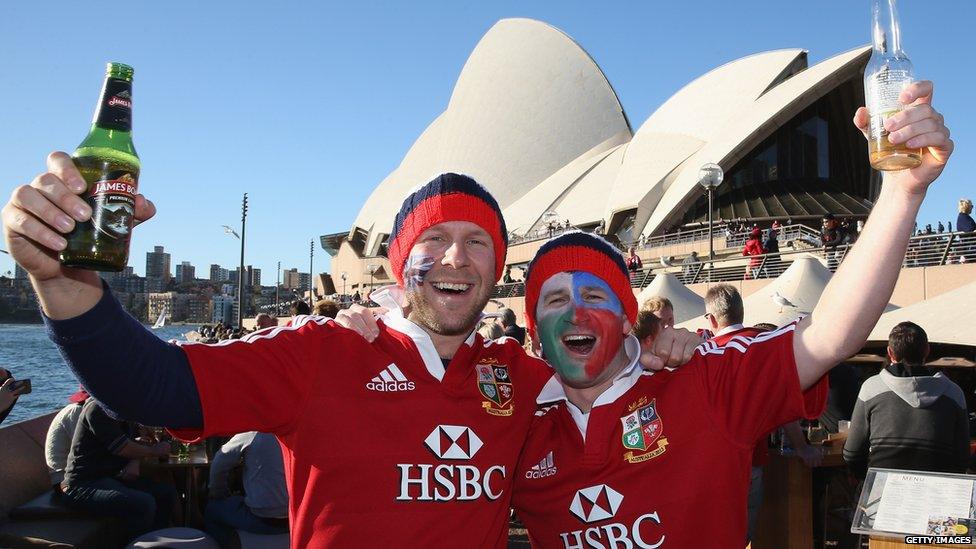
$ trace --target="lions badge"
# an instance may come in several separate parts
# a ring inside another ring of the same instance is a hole
[[[488,414],[499,416],[510,416],[513,412],[513,402],[514,391],[509,374],[507,365],[497,364],[494,359],[489,359],[477,365],[476,370],[478,388],[482,396],[488,400],[482,402],[482,406]]]
[[[656,407],[656,399],[652,399],[650,403],[632,410],[629,414],[621,418],[622,428],[622,443],[625,449],[631,450],[624,453],[624,459],[631,463],[637,463],[649,460],[659,456],[665,452],[668,443],[667,438],[663,436],[663,423]]]

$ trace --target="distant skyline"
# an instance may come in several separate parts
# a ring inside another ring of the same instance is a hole
[[[135,229],[129,264],[143,276],[146,253],[163,244],[175,265],[188,260],[202,275],[212,262],[232,270],[239,264],[239,241],[224,232],[222,224],[239,231],[241,194],[249,193],[246,263],[262,269],[262,282],[273,281],[277,264],[307,272],[309,240],[316,240],[315,272],[330,272],[326,253],[318,246],[318,235],[348,230],[367,196],[398,164],[418,136],[446,106],[465,60],[488,29],[503,17],[531,17],[563,30],[594,58],[617,93],[635,132],[654,110],[686,84],[725,63],[759,52],[787,48],[808,49],[810,65],[869,42],[870,0],[775,1],[617,2],[369,3],[286,2],[275,4],[217,1],[198,4],[179,0],[166,3],[44,3],[10,2],[0,8],[0,106],[2,117],[0,177],[4,201],[16,185],[26,183],[44,169],[44,156],[53,149],[71,151],[86,133],[107,60],[134,65],[134,139],[144,165],[139,188],[160,208],[156,219]],[[975,2],[902,0],[899,4],[904,44],[919,77],[936,81],[935,105],[945,116],[958,150],[923,205],[919,224],[955,221],[957,199],[975,194],[971,182],[976,165],[971,149],[974,139],[972,97],[976,84],[966,40],[976,16]],[[0,255],[0,274],[14,269],[10,256]]]

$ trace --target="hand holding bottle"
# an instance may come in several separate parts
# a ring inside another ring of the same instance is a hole
[[[954,148],[949,129],[945,126],[944,117],[932,107],[933,83],[929,81],[919,81],[911,84],[902,91],[899,100],[905,107],[902,111],[885,119],[885,129],[889,132],[888,139],[894,143],[902,143],[911,148],[922,149],[921,164],[914,168],[897,171],[886,172],[885,183],[897,185],[901,190],[911,194],[924,194],[929,186],[942,172]],[[869,136],[869,116],[867,107],[861,107],[855,114],[854,123],[864,134],[867,139]]]

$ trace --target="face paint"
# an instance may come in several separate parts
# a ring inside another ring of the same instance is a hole
[[[538,314],[538,333],[548,362],[556,369],[563,381],[575,386],[589,386],[598,381],[619,353],[623,342],[623,307],[618,298],[603,280],[589,273],[575,272],[556,275],[545,284]],[[547,295],[560,296],[552,301],[545,299]]]
[[[422,254],[413,255],[412,253],[407,259],[403,272],[404,285],[406,290],[415,290],[423,285],[424,279],[434,265],[434,257]]]

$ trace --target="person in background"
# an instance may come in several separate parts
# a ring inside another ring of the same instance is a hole
[[[660,319],[651,311],[645,308],[638,311],[635,321],[631,330],[631,334],[640,342],[641,353],[652,352],[655,337],[662,327]]]
[[[743,326],[744,307],[741,295],[736,288],[728,284],[718,284],[707,291],[705,298],[706,317],[711,326],[711,332],[715,334],[708,341],[720,347],[727,345],[731,342],[749,340],[764,332],[760,329]],[[747,541],[751,539],[756,527],[763,496],[763,468],[768,461],[768,446],[766,442],[769,436],[762,436],[754,447],[752,455],[752,462],[747,500],[748,519],[747,528]]]
[[[766,237],[762,245],[767,256],[764,269],[766,276],[775,275],[779,274],[779,265],[780,259],[779,255],[778,232],[775,227],[770,229],[766,233]]]
[[[843,452],[844,458],[856,475],[863,478],[868,467],[874,467],[956,473],[965,473],[970,460],[968,411],[962,388],[941,373],[934,373],[924,366],[930,351],[926,332],[913,322],[901,322],[890,331],[887,353],[890,363],[877,375],[867,379],[861,387]]]
[[[511,275],[511,266],[506,266],[502,281],[505,284],[509,284],[513,283],[513,279]]]
[[[316,302],[312,314],[328,318],[335,318],[339,311],[339,305],[333,300],[324,299]]]
[[[486,341],[491,340],[496,340],[504,336],[504,332],[501,326],[495,322],[487,318],[479,327],[478,331]]]
[[[504,336],[513,338],[521,345],[525,345],[526,330],[517,324],[515,312],[509,308],[503,308],[499,311],[501,314],[501,324],[504,329]]]
[[[288,495],[285,480],[283,457],[277,440],[272,434],[252,432],[236,434],[219,449],[211,463],[209,482],[209,501],[205,511],[205,530],[210,534],[225,548],[230,544],[235,530],[241,530],[256,534],[267,535],[283,534],[288,532]],[[235,490],[230,480],[232,471],[243,464],[242,482],[243,494]]]
[[[271,327],[275,327],[278,323],[276,318],[266,313],[259,313],[255,318],[255,331]]]
[[[630,273],[636,273],[642,271],[642,261],[640,257],[636,254],[635,248],[631,245],[626,262],[627,268]]]
[[[765,253],[761,239],[761,230],[757,228],[752,228],[749,237],[743,249],[742,255],[750,258],[746,269],[745,276],[746,279],[753,278],[758,278],[760,274],[759,268],[763,260],[759,257]]]
[[[301,300],[295,300],[291,305],[289,309],[290,313],[292,317],[299,315],[307,315],[311,313],[310,307],[305,301]]]
[[[47,432],[45,442],[45,458],[52,484],[56,491],[60,491],[60,485],[64,478],[64,471],[67,465],[75,429],[85,403],[90,396],[82,386],[68,398],[69,404],[60,410],[52,420]]]
[[[682,262],[682,283],[689,283],[692,275],[697,267],[696,266],[700,261],[697,251],[692,251]]]
[[[673,327],[675,321],[673,304],[668,298],[660,296],[653,296],[645,300],[641,306],[641,310],[650,312],[660,320],[661,327]]]
[[[972,232],[976,231],[976,222],[971,216],[973,208],[973,204],[971,200],[967,198],[959,200],[958,208],[959,212],[956,224],[956,230],[960,232]]]
[[[123,522],[131,538],[169,525],[171,512],[177,496],[172,486],[151,481],[138,477],[138,466],[140,458],[163,458],[168,456],[170,447],[168,441],[148,445],[136,442],[134,425],[109,416],[95,399],[89,398],[83,406],[73,437],[70,451],[61,485],[64,503],[70,508],[96,515],[117,517]]]
[[[7,417],[20,396],[27,391],[26,386],[17,386],[16,381],[11,372],[3,368],[0,368],[0,424]]]

